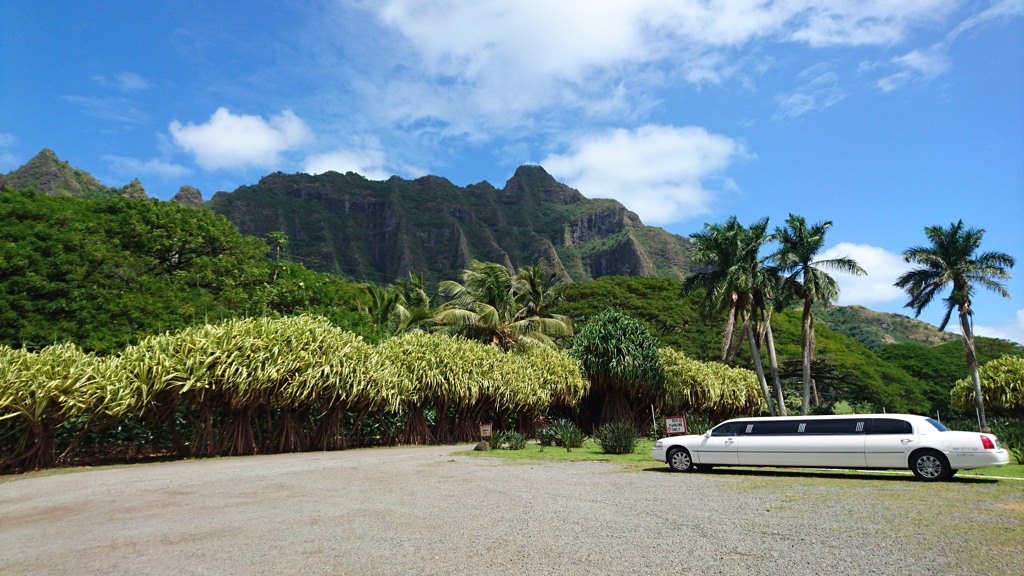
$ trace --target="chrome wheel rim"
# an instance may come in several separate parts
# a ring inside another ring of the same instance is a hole
[[[672,464],[674,468],[681,470],[687,470],[690,466],[690,457],[684,450],[680,450],[672,454]]]
[[[924,455],[917,459],[916,469],[923,477],[930,478],[938,478],[942,472],[942,464],[936,457],[929,455]]]

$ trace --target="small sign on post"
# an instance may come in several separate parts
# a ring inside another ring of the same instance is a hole
[[[492,437],[492,423],[482,423],[479,425],[480,429],[480,434],[482,439],[487,439]]]
[[[665,431],[667,436],[678,435],[683,435],[688,434],[688,426],[685,415],[680,416],[665,417]]]

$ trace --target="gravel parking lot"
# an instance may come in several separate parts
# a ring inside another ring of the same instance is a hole
[[[528,463],[452,455],[469,447],[416,447],[199,460],[0,479],[0,575],[166,575],[287,575],[682,574],[969,574],[955,534],[938,539],[901,530],[899,512],[864,488],[832,493],[773,492],[773,481],[732,474],[674,474],[653,462],[650,470],[630,471],[605,463]],[[886,491],[920,485],[905,479],[876,480]]]

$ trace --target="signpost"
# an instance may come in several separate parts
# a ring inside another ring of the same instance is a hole
[[[482,439],[487,439],[492,437],[492,423],[482,423],[479,425],[480,429],[480,434]]]
[[[665,431],[667,436],[678,435],[683,435],[688,434],[688,427],[685,415],[680,416],[665,417]]]

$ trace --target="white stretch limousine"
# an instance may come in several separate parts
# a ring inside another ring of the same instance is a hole
[[[1000,447],[994,435],[972,432],[949,431],[937,420],[921,416],[897,414],[744,418],[725,421],[704,434],[669,437],[658,440],[651,452],[652,459],[667,463],[675,471],[705,470],[717,466],[767,466],[872,469],[909,469],[922,481],[939,481],[951,477],[957,470],[1006,465],[1009,461],[1009,453]]]

